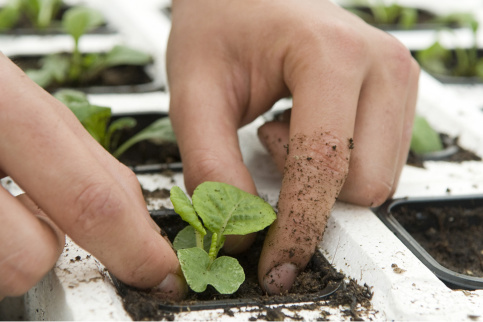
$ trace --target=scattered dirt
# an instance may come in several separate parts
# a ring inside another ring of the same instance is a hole
[[[264,320],[272,321],[284,319],[287,315],[281,311],[283,307],[291,312],[290,318],[300,310],[319,310],[321,314],[320,320],[325,320],[330,313],[325,308],[342,306],[342,313],[356,320],[361,320],[361,311],[371,309],[371,299],[373,294],[370,287],[358,285],[355,280],[348,279],[342,274],[336,271],[319,252],[310,262],[304,272],[299,275],[292,290],[289,294],[274,296],[268,296],[259,288],[256,272],[257,264],[263,241],[264,232],[257,235],[257,240],[249,251],[237,257],[246,274],[246,280],[234,295],[220,295],[210,287],[203,293],[199,294],[191,291],[186,299],[179,303],[169,303],[158,299],[146,292],[136,290],[125,285],[120,285],[118,289],[123,299],[125,308],[134,320],[175,320],[174,312],[181,309],[186,310],[195,310],[200,301],[205,305],[214,305],[224,309],[224,314],[234,316],[234,311],[243,306],[244,301],[255,302],[256,306],[249,309],[252,315],[249,321]],[[178,216],[159,217],[154,216],[155,221],[165,230],[165,234],[172,240],[178,231],[186,225]],[[340,285],[336,292],[322,300],[314,300],[317,294],[327,286],[335,286]],[[269,308],[268,304],[279,303],[294,303],[307,301],[313,303],[295,306],[289,306],[283,305],[276,308]],[[229,304],[223,305],[224,301]],[[184,308],[179,308],[180,304]]]
[[[483,206],[474,206],[466,207],[462,205],[432,206],[400,205],[391,210],[391,213],[399,222],[424,249],[438,262],[443,266],[449,269],[462,274],[479,277],[483,277],[483,235]]]
[[[149,199],[165,199],[170,197],[170,191],[167,189],[159,189],[159,188],[153,191],[145,190],[147,189],[142,188],[142,193],[146,202],[146,204],[149,204]]]

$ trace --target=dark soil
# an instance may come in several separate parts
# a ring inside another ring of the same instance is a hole
[[[457,148],[456,152],[442,159],[436,160],[434,161],[439,161],[459,163],[466,161],[481,161],[480,157],[474,153],[470,151],[465,149],[458,145],[457,139],[451,139],[448,135],[444,134],[440,134],[445,149],[449,147],[450,145],[455,144]],[[424,160],[419,156],[410,151],[408,155],[407,164],[410,165],[422,168],[424,168],[423,164]]]
[[[126,151],[119,159],[123,163],[129,166],[133,167],[141,165],[160,164],[169,164],[181,162],[180,152],[176,143],[166,143],[159,145],[153,143],[149,141],[143,141],[136,144]],[[166,114],[158,113],[147,113],[143,114],[123,115],[118,115],[111,117],[112,121],[125,116],[134,117],[138,123],[134,128],[124,131],[121,135],[119,142],[121,143],[140,131],[161,117],[166,117]]]
[[[96,77],[85,82],[73,83],[54,84],[45,89],[52,93],[61,88],[71,88],[91,92],[97,90],[89,90],[89,88],[100,87],[106,87],[105,92],[111,91],[113,87],[123,87],[121,91],[124,92],[132,90],[133,91],[137,91],[136,86],[146,84],[153,82],[153,79],[146,73],[145,66],[121,65],[108,68],[103,71]],[[15,57],[11,57],[12,61],[18,65],[22,70],[37,69],[40,67],[40,62],[41,56],[17,56]]]
[[[305,309],[314,310],[321,310],[321,320],[325,320],[329,314],[322,308],[344,306],[343,314],[357,320],[362,319],[358,311],[362,308],[369,310],[371,306],[372,291],[367,285],[361,286],[354,280],[344,279],[344,275],[336,271],[319,252],[310,262],[304,272],[299,275],[292,290],[289,294],[276,296],[268,296],[259,288],[256,271],[264,233],[260,233],[254,246],[247,252],[237,257],[246,274],[246,280],[237,292],[232,295],[219,295],[212,288],[200,294],[190,291],[187,298],[179,303],[170,303],[162,301],[146,292],[136,290],[124,285],[117,285],[123,300],[125,308],[134,320],[175,320],[175,312],[182,310],[199,310],[199,304],[223,308],[226,315],[233,316],[233,310],[243,306],[244,301],[256,303],[255,308],[251,307],[250,311],[253,315],[249,320],[280,320],[288,316],[281,311],[281,307],[271,308],[266,305],[277,303],[313,302],[309,304],[294,306],[281,306],[293,312]],[[172,240],[178,231],[186,225],[176,216],[153,217],[160,226],[165,230],[165,234]],[[327,285],[338,289],[333,294],[326,298],[317,300],[317,296]],[[362,306],[356,309],[358,305]]]
[[[402,205],[391,210],[391,214],[432,257],[443,266],[451,270],[462,274],[479,277],[483,277],[483,206],[466,206],[453,204],[444,206]]]

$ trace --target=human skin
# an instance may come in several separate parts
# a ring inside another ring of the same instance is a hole
[[[278,99],[292,94],[294,107],[284,120],[267,123],[259,129],[259,136],[284,175],[278,205],[278,218],[270,228],[260,260],[258,271],[261,286],[271,295],[289,290],[296,276],[306,266],[322,236],[335,199],[367,206],[377,206],[393,194],[408,152],[417,95],[419,68],[407,49],[393,37],[366,24],[358,18],[326,0],[264,0],[226,1],[204,0],[197,1],[173,0],[172,25],[167,54],[168,77],[171,97],[170,113],[183,160],[185,183],[189,194],[203,181],[220,181],[234,185],[250,193],[257,194],[256,187],[242,159],[237,136],[237,130],[271,108]],[[254,239],[252,235],[247,237],[233,237],[227,240],[226,250],[236,253],[246,249]]]
[[[117,278],[131,285],[144,289],[155,287],[153,291],[161,297],[180,298],[184,296],[187,289],[175,254],[168,242],[161,236],[160,230],[151,219],[144,202],[139,184],[133,172],[119,162],[101,147],[84,129],[69,109],[34,83],[6,57],[0,53],[0,129],[2,136],[0,143],[0,178],[10,176],[26,193],[15,198],[4,189],[0,189],[0,297],[21,295],[30,289],[52,268],[63,249],[66,234],[101,261]]]

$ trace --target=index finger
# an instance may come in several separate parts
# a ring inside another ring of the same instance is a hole
[[[174,252],[164,239],[149,223],[147,210],[127,188],[122,185],[108,167],[116,168],[117,161],[105,152],[106,157],[100,157],[99,149],[89,146],[94,143],[85,139],[73,130],[71,122],[65,120],[59,109],[68,110],[62,104],[32,82],[4,56],[0,56],[0,63],[2,71],[0,78],[1,98],[0,128],[5,135],[0,143],[0,152],[9,151],[0,155],[0,168],[17,182],[53,221],[77,243],[98,258],[112,273],[125,282],[134,286],[145,288],[157,285],[169,274],[177,274],[179,265]]]
[[[281,293],[290,288],[298,272],[302,270],[310,259],[322,237],[331,209],[340,191],[348,173],[350,152],[352,147],[352,139],[359,93],[363,76],[360,70],[353,65],[356,60],[350,55],[339,55],[340,61],[336,64],[326,62],[319,54],[318,57],[306,57],[308,61],[318,62],[309,68],[299,67],[292,69],[292,83],[288,84],[293,94],[293,106],[290,127],[290,138],[278,208],[278,218],[272,225],[266,238],[259,266],[259,276],[261,285],[270,293]],[[345,66],[348,70],[340,70],[340,66]],[[331,75],[326,78],[320,75]]]

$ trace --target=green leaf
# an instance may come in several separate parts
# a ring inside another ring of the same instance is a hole
[[[218,258],[211,263],[209,256],[205,251],[199,248],[195,247],[196,248],[182,249],[178,251],[178,256],[182,270],[188,284],[194,292],[202,292],[206,290],[207,285],[212,285],[220,294],[231,294],[235,292],[243,282],[245,278],[243,269],[235,258],[224,256]]]
[[[415,25],[417,21],[418,17],[418,11],[414,8],[405,8],[407,7],[403,8],[400,14],[399,23],[399,24],[402,28],[407,30],[412,29]]]
[[[447,67],[447,62],[452,59],[451,51],[445,48],[437,40],[435,43],[426,49],[419,51],[416,55],[416,57],[421,66],[429,72],[432,73],[442,75],[448,75],[451,73]]]
[[[77,43],[80,37],[87,32],[99,26],[104,23],[104,18],[102,14],[98,11],[94,9],[85,7],[73,7],[65,12],[63,18],[62,23],[65,30],[68,33],[73,37],[76,43]]]
[[[212,232],[221,235],[244,235],[261,230],[268,226],[276,219],[276,215],[272,207],[262,199],[228,184],[216,182],[204,182],[197,187],[193,194],[193,205],[198,215],[202,220],[206,228]]]
[[[425,118],[420,116],[416,116],[414,122],[411,141],[410,148],[415,154],[422,154],[439,151],[443,149],[443,145],[441,139],[439,135],[430,125]]]
[[[132,128],[136,126],[137,122],[135,118],[129,117],[123,117],[114,121],[108,126],[106,135],[105,136],[105,140],[102,146],[109,146],[109,151],[117,147],[118,142],[120,133],[119,132],[123,130],[127,130]],[[116,131],[118,135],[116,135]]]
[[[55,82],[59,83],[63,83],[66,79],[70,65],[69,60],[66,56],[58,55],[54,55],[45,56],[40,62],[41,68],[36,70],[32,69],[25,71],[28,76],[41,87],[45,88]]]
[[[206,231],[203,226],[190,201],[186,194],[177,186],[173,186],[170,191],[170,199],[173,204],[175,212],[181,216],[181,218],[192,226],[203,235],[206,235]]]
[[[86,94],[82,92],[75,90],[68,89],[64,89],[56,92],[54,96],[59,100],[70,108],[70,107],[75,105],[82,106],[90,105]]]
[[[476,74],[479,78],[483,80],[483,58],[481,58],[477,61],[475,69]]]
[[[0,31],[7,30],[11,29],[17,22],[19,20],[20,16],[20,2],[17,0],[13,0],[15,1],[9,1],[0,11]]]
[[[145,65],[151,63],[151,56],[148,54],[138,50],[124,46],[117,45],[111,49],[107,54],[105,58],[104,64],[108,67],[116,66],[121,65]]]
[[[177,250],[190,248],[197,247],[196,242],[195,228],[191,226],[187,226],[182,230],[178,233],[173,242],[173,247]],[[207,233],[203,238],[203,243],[205,252],[209,253],[212,234],[211,232],[207,232]]]
[[[93,105],[88,102],[86,95],[80,92],[71,90],[63,90],[55,94],[55,97],[62,101],[75,115],[82,124],[86,130],[90,133],[93,138],[104,146],[107,150],[109,148],[102,144],[105,142],[106,128],[111,116],[111,108]]]
[[[166,142],[177,142],[172,128],[170,119],[168,117],[164,117],[159,119],[148,126],[135,135],[125,142],[115,151],[111,154],[117,158],[128,149],[135,144],[141,141],[146,140],[150,140],[158,144]]]
[[[48,27],[51,23],[53,18],[58,10],[62,1],[60,0],[37,0],[39,8],[38,7],[38,12],[36,20],[36,23],[35,23],[38,28],[44,28]]]

